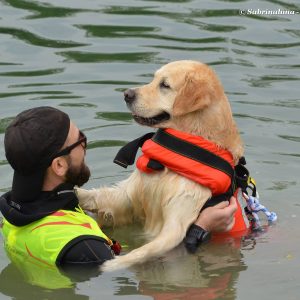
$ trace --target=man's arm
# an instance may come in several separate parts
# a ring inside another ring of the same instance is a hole
[[[200,214],[198,218],[194,224],[190,227],[186,235],[184,242],[187,249],[191,252],[195,252],[198,246],[203,242],[209,239],[211,232],[225,232],[230,230],[234,225],[234,215],[237,209],[237,205],[235,197],[231,197],[229,201],[224,201],[214,206],[204,209]]]
[[[59,256],[57,260],[57,265],[62,267],[73,264],[76,265],[99,265],[108,260],[114,258],[114,254],[111,248],[106,241],[98,238],[94,240],[92,237],[88,238],[85,238],[77,240],[76,239],[76,243],[71,243],[70,246],[63,250],[63,251]]]
[[[234,223],[234,215],[237,209],[237,205],[235,197],[231,197],[229,201],[224,201],[212,207],[209,207],[203,210],[196,221],[195,224],[210,232],[224,232],[228,231],[233,227]]]

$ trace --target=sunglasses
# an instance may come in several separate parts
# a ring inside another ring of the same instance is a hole
[[[73,149],[80,145],[82,146],[85,151],[87,147],[87,139],[85,135],[82,131],[79,131],[79,137],[78,141],[70,145],[64,149],[60,151],[53,156],[52,161],[55,158],[62,156],[64,156],[70,154]]]

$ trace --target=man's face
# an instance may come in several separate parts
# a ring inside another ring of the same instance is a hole
[[[71,158],[68,162],[69,167],[65,176],[65,181],[66,183],[70,183],[74,185],[81,186],[89,180],[90,176],[90,170],[83,160],[82,164],[79,167],[72,165],[72,161]]]
[[[68,169],[65,176],[65,182],[73,184],[79,186],[81,186],[89,180],[90,175],[90,171],[88,167],[85,163],[85,149],[83,145],[79,144],[78,146],[73,149],[67,157]],[[75,143],[82,138],[79,129],[71,121],[68,137],[65,144],[67,146],[71,145]]]

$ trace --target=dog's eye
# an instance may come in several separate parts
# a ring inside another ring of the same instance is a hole
[[[165,81],[162,81],[160,84],[160,86],[161,88],[170,89],[170,85]]]

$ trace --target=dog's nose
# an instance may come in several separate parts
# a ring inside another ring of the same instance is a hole
[[[127,104],[131,104],[135,99],[136,98],[136,94],[134,90],[132,89],[127,89],[124,93],[124,99]]]

